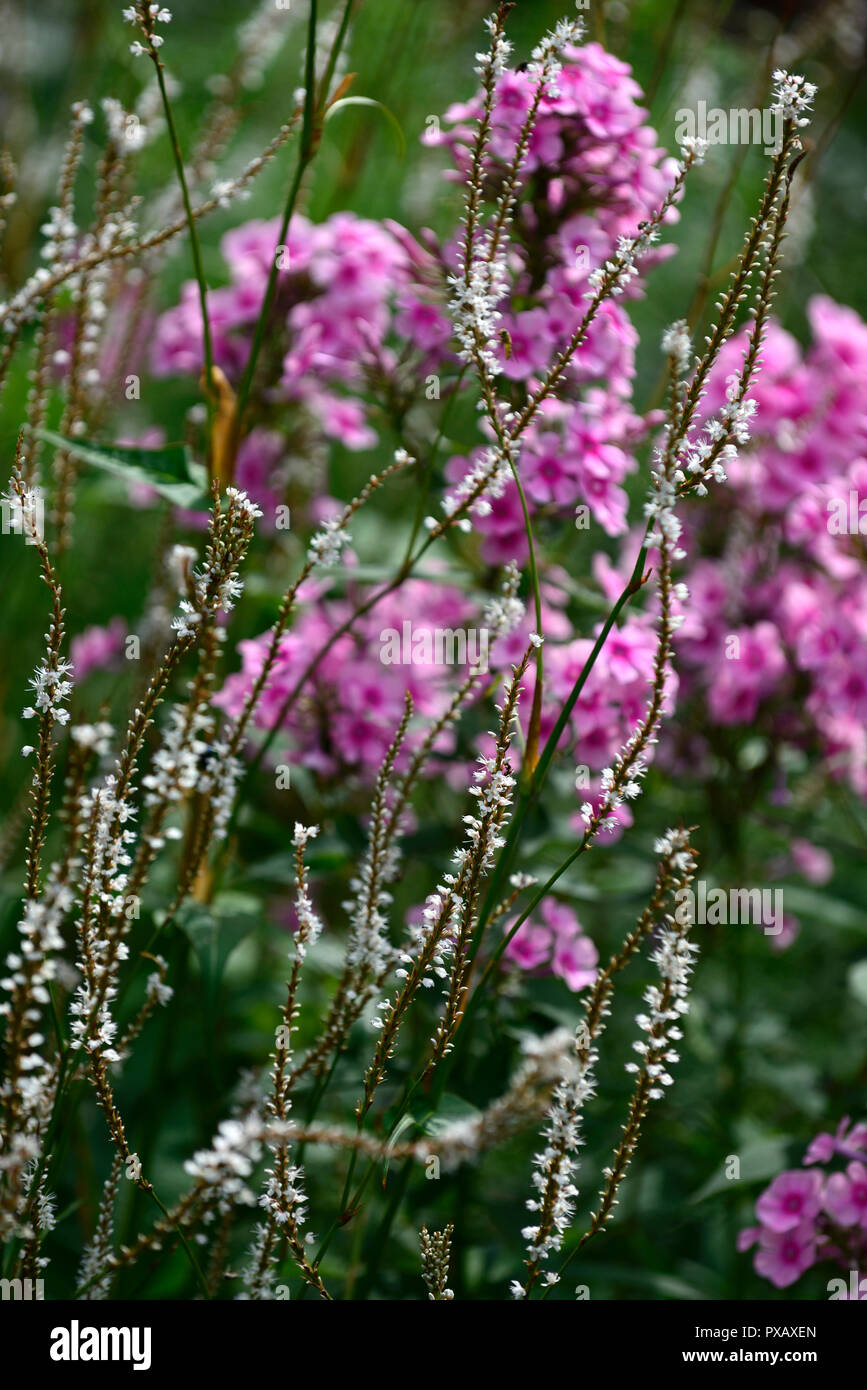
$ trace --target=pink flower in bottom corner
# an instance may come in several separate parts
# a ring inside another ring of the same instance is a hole
[[[759,1247],[754,1258],[754,1266],[757,1273],[778,1288],[790,1287],[814,1262],[816,1251],[815,1232],[811,1222],[805,1222],[785,1231],[763,1229],[759,1238]]]
[[[854,1161],[848,1165],[845,1173],[833,1173],[828,1180],[825,1196],[825,1208],[835,1221],[845,1227],[859,1226],[867,1230],[867,1167],[862,1163]]]
[[[776,1233],[783,1233],[813,1220],[818,1214],[822,1205],[823,1182],[821,1173],[799,1170],[788,1170],[778,1175],[757,1201],[756,1213],[763,1226]]]

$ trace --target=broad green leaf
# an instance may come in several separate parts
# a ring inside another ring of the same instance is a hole
[[[218,987],[229,956],[254,929],[262,919],[261,904],[257,898],[242,893],[226,892],[218,896],[211,905],[189,901],[184,904],[178,913],[177,924],[190,940],[198,958],[209,990],[215,991]]]
[[[85,440],[72,440],[51,431],[37,431],[38,437],[81,462],[130,482],[138,482],[150,486],[177,506],[188,509],[207,510],[209,506],[207,491],[207,470],[193,459],[185,445],[170,445],[157,449],[95,444]]]

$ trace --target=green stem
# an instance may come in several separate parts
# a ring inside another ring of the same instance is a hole
[[[423,468],[418,500],[414,520],[403,563],[406,566],[411,560],[413,547],[421,527],[426,505],[430,482],[444,435],[446,423],[455,401],[459,395],[467,367],[466,362],[461,368],[441,415],[436,436],[428,459]]]
[[[155,49],[151,48],[151,54],[154,64],[185,213],[188,226],[194,270],[198,286],[202,318],[205,372],[205,394],[209,417],[212,410],[212,388],[213,352],[207,306],[207,289],[196,222],[193,213],[178,135],[164,77],[163,66]]]
[[[256,368],[270,318],[275,296],[279,270],[278,249],[285,244],[291,219],[295,209],[304,175],[312,160],[316,149],[317,107],[315,89],[315,48],[317,17],[317,0],[310,0],[307,41],[303,121],[298,161],[285,206],[281,226],[270,269],[265,293],[254,330],[253,341],[238,391],[237,416],[240,427],[249,399]],[[336,64],[336,49],[345,31],[342,27],[328,63],[330,70],[332,58]]]
[[[211,1296],[208,1286],[196,1257],[181,1228],[173,1221],[169,1212],[157,1195],[152,1186],[147,1188],[149,1194],[165,1218],[176,1232],[191,1264],[204,1297],[211,1302]]]
[[[521,785],[528,787],[532,784],[538,749],[538,738],[541,719],[543,684],[543,649],[541,643],[536,647],[536,677],[533,702],[521,775]],[[534,598],[536,633],[542,638],[542,617],[541,598],[534,539],[528,506],[516,465],[509,454],[509,464],[518,493],[524,521],[525,532],[528,544],[531,585]]]
[[[558,717],[536,765],[530,783],[521,785],[514,814],[511,819],[505,844],[499,858],[480,913],[475,946],[476,951],[486,924],[501,895],[502,886],[510,870],[527,811],[540,795],[551,762],[567,723],[608,637],[622,610],[643,585],[648,545],[642,544],[630,579],[611,610],[582,669]]]

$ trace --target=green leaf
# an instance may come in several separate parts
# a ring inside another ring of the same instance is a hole
[[[187,447],[179,444],[153,449],[96,444],[82,439],[72,440],[51,431],[41,430],[36,432],[39,438],[81,462],[131,482],[145,483],[179,507],[207,511],[210,505],[207,493],[207,469],[193,459]]]
[[[387,1178],[390,1162],[390,1152],[398,1142],[402,1134],[411,1126],[418,1123],[411,1114],[407,1113],[400,1118],[388,1136],[386,1147],[389,1153],[384,1160],[383,1173],[383,1185]]]
[[[738,1179],[730,1179],[726,1177],[724,1161],[708,1181],[688,1199],[694,1204],[711,1196],[745,1183],[753,1183],[774,1177],[786,1167],[786,1144],[782,1138],[767,1138],[744,1146],[737,1155],[740,1161],[740,1175]]]
[[[406,141],[400,124],[393,112],[380,101],[362,96],[349,96],[339,100],[329,107],[326,113],[325,120],[331,119],[334,114],[342,108],[350,106],[358,106],[378,108],[386,118],[395,132],[400,158],[404,157],[406,153]]]
[[[219,986],[229,956],[254,929],[262,919],[261,904],[257,898],[237,892],[220,893],[211,905],[187,901],[178,912],[177,924],[190,940],[199,960],[209,991],[215,992]]]
[[[481,1113],[478,1108],[462,1098],[450,1093],[445,1093],[442,1098],[435,1113],[430,1113],[421,1123],[421,1127],[426,1134],[433,1135],[437,1134],[455,1121],[477,1117]]]
[[[817,921],[827,925],[855,931],[862,935],[867,934],[867,913],[860,907],[830,895],[797,885],[787,885],[785,891],[786,907],[796,913],[812,917]]]

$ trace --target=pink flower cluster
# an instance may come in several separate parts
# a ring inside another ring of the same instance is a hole
[[[802,1162],[812,1170],[788,1170],[778,1175],[759,1197],[755,1209],[760,1225],[742,1230],[737,1242],[741,1252],[757,1245],[753,1263],[757,1273],[778,1288],[788,1287],[813,1265],[833,1260],[843,1271],[867,1272],[867,1123],[850,1124],[846,1116],[834,1134],[820,1133],[809,1146]],[[836,1159],[846,1162],[845,1169],[827,1173],[811,1165],[827,1165]],[[862,1293],[857,1279],[855,1297],[867,1300],[867,1283]],[[843,1289],[834,1296],[845,1299],[851,1295]]]
[[[430,642],[432,662],[418,662],[419,645],[410,664],[383,662],[384,631],[402,632],[406,621],[416,633],[472,627],[479,616],[467,599],[448,585],[425,581],[409,581],[396,593],[383,600],[322,656],[281,725],[274,759],[305,767],[326,779],[353,774],[366,785],[371,785],[403,715],[405,690],[411,694],[419,721],[404,744],[404,759],[424,735],[428,721],[440,715],[448,705],[458,681],[469,673],[436,661],[436,643]],[[303,677],[309,665],[356,606],[351,592],[341,599],[329,599],[318,584],[310,582],[299,595],[307,601],[280,645],[278,662],[256,712],[254,726],[266,731],[279,721],[283,704]],[[240,643],[241,671],[229,677],[213,702],[233,716],[238,713],[251,686],[260,672],[270,643],[269,633]],[[436,746],[437,753],[450,753],[454,746],[454,732],[446,730]],[[435,759],[431,768],[443,766]]]
[[[509,943],[504,954],[506,959],[526,971],[550,973],[564,980],[570,990],[578,992],[593,982],[596,976],[599,956],[595,943],[584,933],[576,912],[566,904],[549,897],[541,902],[533,917],[524,922]]]
[[[275,307],[268,349],[281,354],[278,381],[268,391],[271,406],[295,404],[328,439],[337,440],[351,451],[369,449],[378,442],[365,399],[372,383],[408,377],[413,390],[441,363],[452,331],[438,300],[439,278],[434,260],[405,229],[392,222],[377,223],[343,211],[317,226],[298,213],[292,218],[285,244],[278,244],[280,219],[252,221],[226,233],[220,246],[230,273],[230,283],[209,293],[208,306],[215,361],[235,383],[244,369],[274,258],[279,266]],[[189,281],[183,288],[180,303],[162,314],[155,329],[150,364],[156,376],[199,374],[203,360],[202,325],[197,286]],[[247,472],[243,484],[257,500],[268,504],[270,440],[250,438],[246,447],[257,455]]]
[[[754,391],[759,410],[752,443],[730,468],[730,483],[716,494],[715,506],[696,509],[688,547],[696,557],[688,577],[691,599],[677,644],[689,688],[703,687],[712,718],[721,725],[755,723],[778,739],[802,746],[819,744],[833,776],[847,779],[860,795],[867,796],[867,583],[863,562],[863,539],[867,532],[867,326],[853,310],[820,296],[808,304],[813,339],[806,353],[779,325],[772,325],[764,350],[764,365]],[[709,416],[723,403],[726,377],[739,367],[745,339],[742,334],[727,345],[703,406]]]
[[[326,435],[356,449],[375,442],[362,394],[374,380],[397,380],[411,368],[417,390],[424,373],[450,360],[450,329],[443,312],[443,268],[400,227],[339,214],[318,227],[295,216],[285,248],[277,249],[278,221],[253,222],[224,236],[222,245],[232,282],[210,294],[216,359],[232,378],[240,372],[275,252],[281,265],[276,319],[285,329],[283,371],[276,393],[280,401],[301,403]],[[585,310],[589,275],[659,202],[672,182],[674,164],[657,145],[628,66],[594,44],[567,52],[557,97],[545,96],[523,171],[528,183],[515,228],[512,290],[503,321],[511,343],[502,353],[503,373],[520,394],[568,340]],[[559,525],[581,503],[610,535],[625,531],[627,504],[622,480],[636,465],[631,450],[645,427],[630,407],[636,335],[622,304],[607,303],[570,367],[559,399],[548,402],[526,439],[520,465],[528,499],[539,519],[551,515]],[[403,586],[398,604],[380,604],[353,637],[340,638],[307,688],[285,728],[296,759],[328,777],[351,766],[369,783],[401,712],[404,685],[414,691],[421,711],[439,708],[439,686],[378,662],[379,629],[417,620],[419,587]],[[630,618],[610,639],[578,704],[564,747],[580,726],[582,763],[595,775],[611,762],[644,709],[655,644],[647,616]],[[257,719],[269,728],[311,656],[348,612],[347,604],[327,601],[311,588],[310,604],[282,645],[280,666]],[[554,575],[546,588],[546,703],[542,733],[546,736],[591,647],[591,639],[576,639],[564,612],[565,592]],[[189,285],[180,304],[159,320],[152,360],[157,373],[199,371],[202,357],[201,325],[195,287]],[[527,74],[507,71],[498,82],[489,174],[493,186],[510,160],[534,89]],[[495,563],[526,559],[526,538],[516,490],[510,483],[482,524],[484,558]],[[279,494],[280,436],[258,429],[244,442],[238,464],[243,485],[267,510]],[[448,130],[427,137],[452,151],[457,180],[466,168],[478,98],[447,113]],[[242,644],[243,667],[220,696],[227,710],[237,708],[261,664],[267,637]],[[527,643],[529,621],[505,646],[502,660],[514,660]],[[456,625],[454,597],[441,590],[437,598],[447,626]],[[453,459],[446,470],[451,483],[466,469],[467,459]],[[593,801],[599,784],[582,785],[580,799]],[[454,245],[441,252],[444,263],[454,259]],[[425,621],[434,624],[427,599]]]
[[[586,311],[589,275],[614,253],[620,235],[630,235],[661,201],[674,178],[674,163],[657,144],[629,66],[595,44],[567,50],[556,96],[544,96],[523,169],[526,193],[518,208],[510,250],[511,296],[501,304],[502,328],[508,336],[500,351],[500,366],[516,395],[533,388],[556,354],[566,346]],[[564,513],[582,504],[609,536],[626,530],[627,499],[623,479],[636,467],[633,450],[645,427],[630,407],[637,335],[621,302],[606,301],[568,368],[556,400],[548,401],[525,437],[520,464],[522,482],[533,510],[561,521]],[[529,74],[508,71],[498,79],[487,176],[494,193],[508,168],[535,89]],[[478,526],[484,537],[483,556],[492,563],[526,559],[527,546],[517,489],[511,481]],[[464,180],[481,100],[479,96],[446,112],[450,129],[428,133],[427,143],[447,145],[456,166],[447,176]],[[452,458],[447,471],[450,483],[460,480],[476,456]],[[644,261],[645,267],[667,252],[656,251]],[[634,281],[630,292],[640,292],[640,281]],[[454,246],[445,255],[454,260]]]

